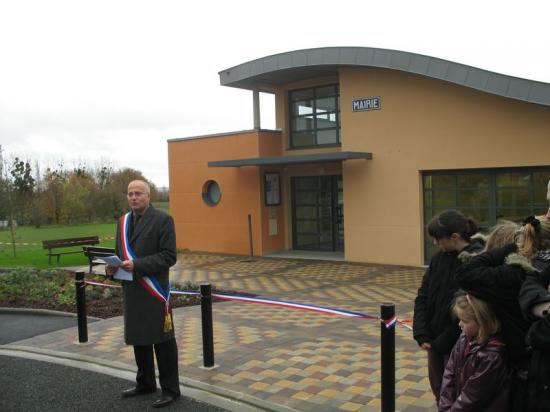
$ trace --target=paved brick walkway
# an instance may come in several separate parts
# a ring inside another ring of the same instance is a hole
[[[202,367],[202,348],[200,307],[179,308],[174,310],[174,319],[180,353],[179,363],[182,383],[208,390],[274,411],[380,411],[380,323],[373,320],[334,317],[310,312],[249,303],[223,302],[214,304],[215,368],[207,370]],[[263,258],[250,260],[242,257],[194,253],[183,253],[172,271],[172,287],[177,288],[189,281],[196,283],[209,281],[220,289],[253,293],[259,296],[325,306],[377,315],[381,303],[395,302],[398,318],[411,319],[414,298],[424,270],[418,268],[290,259]],[[15,343],[21,349],[87,359],[123,369],[134,369],[133,350],[123,344],[122,318],[114,318],[89,324],[89,344],[78,345],[76,328],[66,329]],[[407,412],[436,410],[429,388],[425,355],[416,345],[409,330],[399,325],[396,330],[396,409]]]

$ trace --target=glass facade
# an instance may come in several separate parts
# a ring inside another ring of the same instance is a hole
[[[340,144],[340,113],[339,90],[338,85],[325,86],[291,91],[289,93],[290,121],[290,147],[308,147],[332,145],[336,145]]]
[[[292,177],[293,221],[293,249],[302,250],[343,251],[344,247],[343,196],[343,190],[342,176],[318,176]]]
[[[546,197],[548,180],[550,180],[550,167],[540,167],[536,168],[489,169],[470,171],[437,171],[423,173],[423,182],[425,262],[438,250],[433,244],[427,233],[426,226],[432,217],[447,209],[458,209],[468,216],[473,218],[481,229],[485,231],[502,220],[510,220],[518,223],[531,214],[544,214],[548,208]]]

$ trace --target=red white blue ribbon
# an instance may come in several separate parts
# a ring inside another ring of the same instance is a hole
[[[380,318],[381,323],[384,324],[387,329],[394,327],[398,320],[397,321],[397,317],[393,316],[392,318],[388,319],[384,319]]]
[[[289,301],[282,301],[265,298],[260,298],[237,295],[212,294],[213,297],[224,300],[231,300],[252,303],[256,303],[302,310],[320,313],[334,316],[355,317],[367,319],[377,319],[389,329],[395,327],[396,324],[399,324],[412,331],[409,320],[401,320],[394,316],[390,319],[384,320],[378,317],[362,313],[320,306],[303,304]],[[184,295],[201,296],[200,292],[192,291],[182,291],[172,289],[169,293],[179,295]],[[121,287],[97,282],[85,281],[85,283],[96,286],[115,287]]]
[[[156,277],[143,276],[137,280],[149,294],[164,304],[164,312],[166,317],[169,313],[170,284],[168,286],[168,290],[164,290],[156,278]],[[121,217],[120,220],[121,239],[122,253],[124,260],[133,260],[137,257],[131,247],[129,239],[129,224],[132,212],[129,212]]]
[[[212,294],[212,296],[220,299],[263,304],[283,307],[297,309],[325,314],[334,316],[355,317],[371,319],[375,319],[377,318],[367,314],[349,311],[327,307],[300,303],[262,298],[251,297],[236,295],[232,295]]]

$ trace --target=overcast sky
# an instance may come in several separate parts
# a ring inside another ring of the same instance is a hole
[[[109,164],[116,168],[128,166],[139,169],[158,186],[168,185],[167,139],[233,131],[252,128],[252,92],[220,86],[218,72],[241,63],[281,52],[326,46],[358,46],[394,49],[433,56],[509,75],[550,83],[550,33],[548,29],[549,4],[543,1],[527,0],[520,1],[415,1],[319,0],[235,1],[183,0],[176,1],[70,0],[0,0],[0,144],[7,155],[39,160],[44,165],[54,165],[61,161],[68,167],[81,163],[91,166]],[[272,99],[262,97],[262,128],[274,127]]]

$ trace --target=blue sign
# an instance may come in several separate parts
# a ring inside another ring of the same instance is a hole
[[[366,111],[377,110],[381,110],[381,97],[367,97],[364,98],[352,100],[352,111],[355,112]]]

